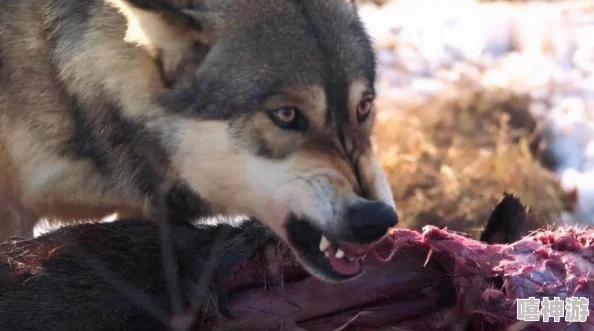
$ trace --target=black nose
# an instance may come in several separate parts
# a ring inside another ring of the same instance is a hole
[[[394,209],[390,206],[382,202],[376,201],[369,201],[365,202],[360,202],[349,208],[347,212],[347,220],[355,237],[364,242],[373,242],[383,237],[386,233],[388,229],[394,226],[398,223],[398,217]]]

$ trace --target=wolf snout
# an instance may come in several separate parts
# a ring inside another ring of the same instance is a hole
[[[382,238],[390,228],[396,226],[399,220],[396,212],[393,207],[385,203],[378,201],[366,201],[359,202],[349,208],[346,215],[346,219],[354,236],[359,240],[365,242],[373,242]]]

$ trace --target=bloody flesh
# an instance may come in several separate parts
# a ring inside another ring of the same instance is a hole
[[[330,285],[310,276],[304,276],[296,280],[269,284],[266,290],[252,283],[249,290],[236,292],[229,306],[235,318],[253,321],[284,321],[310,331],[341,330],[363,331],[371,330],[594,330],[594,316],[589,316],[585,323],[572,323],[567,320],[529,323],[518,320],[516,299],[558,297],[562,300],[568,297],[583,297],[589,300],[589,312],[594,308],[594,229],[565,226],[540,230],[525,236],[519,234],[518,227],[525,215],[518,199],[506,194],[491,216],[480,241],[475,240],[466,235],[427,225],[422,232],[403,229],[395,230],[363,260],[365,271],[363,276],[351,282]],[[290,255],[283,257],[283,265],[287,266],[285,275],[295,275],[295,263]],[[491,238],[506,237],[510,238],[507,244],[489,244]],[[282,268],[276,268],[274,273],[274,279],[281,279]],[[278,262],[273,259],[264,263],[270,265]]]
[[[364,259],[366,274],[352,282],[330,285],[308,276],[296,282],[277,284],[266,289],[257,287],[236,294],[229,307],[236,317],[254,320],[275,317],[281,320],[290,320],[306,330],[334,330],[344,326],[343,330],[384,330],[398,326],[400,330],[454,330],[461,326],[460,330],[503,330],[517,323],[515,299],[553,297],[563,298],[570,296],[589,298],[591,311],[594,307],[594,275],[590,275],[594,261],[594,230],[569,227],[542,230],[509,245],[492,245],[427,225],[422,233],[408,230],[396,230],[392,232],[387,243]],[[594,316],[590,316],[586,323],[550,322],[533,323],[528,330],[561,330],[570,325],[570,330],[594,330]]]
[[[182,330],[218,331],[245,330],[323,331],[412,330],[470,331],[519,330],[594,330],[594,316],[589,316],[586,323],[534,323],[528,326],[516,319],[516,298],[584,296],[590,303],[586,310],[592,313],[594,296],[591,272],[594,261],[594,230],[588,228],[560,227],[541,230],[526,236],[520,235],[515,228],[524,215],[517,200],[507,195],[497,207],[479,242],[463,234],[428,226],[421,232],[403,229],[395,230],[363,258],[364,275],[352,281],[340,284],[328,284],[306,273],[295,260],[289,249],[255,221],[237,227],[225,225],[196,227],[188,226],[173,226],[172,231],[179,283],[184,288],[183,295],[191,303],[200,293],[203,305],[200,311],[184,306],[180,315],[171,316],[170,301],[160,257],[159,225],[147,220],[123,220],[111,223],[78,225],[67,227],[31,240],[11,240],[0,244],[0,331],[23,330],[166,330],[162,324],[188,324]],[[224,254],[217,265],[211,263],[211,248],[223,232],[228,234],[224,242]],[[203,271],[215,268],[206,294],[194,286],[203,282]]]

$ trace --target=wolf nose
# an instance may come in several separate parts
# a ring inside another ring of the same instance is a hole
[[[364,242],[372,242],[380,239],[386,234],[388,229],[395,226],[398,222],[398,217],[394,209],[390,206],[382,202],[376,201],[368,201],[364,202],[360,202],[350,207],[347,213],[347,220],[355,237]]]

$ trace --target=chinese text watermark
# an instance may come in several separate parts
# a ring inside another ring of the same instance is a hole
[[[534,297],[530,297],[526,299],[517,299],[517,319],[523,321],[539,321],[541,317],[544,322],[554,321],[559,323],[563,317],[565,322],[586,322],[590,314],[589,305],[589,299],[584,297],[569,297],[563,300],[557,297],[553,299],[546,298],[540,299]]]

